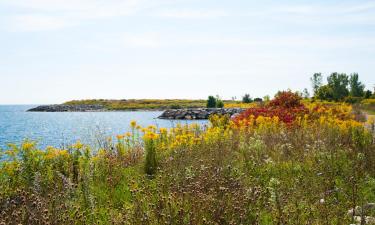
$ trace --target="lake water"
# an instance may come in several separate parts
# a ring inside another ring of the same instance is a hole
[[[179,121],[161,120],[156,118],[163,112],[158,111],[146,112],[53,112],[26,112],[35,105],[19,105],[15,106],[5,105],[0,105],[0,149],[5,149],[8,143],[20,144],[23,140],[28,139],[37,141],[39,147],[43,148],[47,146],[52,146],[59,147],[65,145],[71,144],[79,140],[86,144],[95,145],[97,142],[97,138],[103,138],[120,134],[130,131],[130,123],[133,119],[142,126],[155,125],[159,127],[172,127],[179,123],[185,124],[195,122],[206,125],[207,121]]]

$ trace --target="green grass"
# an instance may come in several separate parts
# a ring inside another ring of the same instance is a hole
[[[158,145],[158,168],[155,175],[149,176],[144,173],[144,156],[137,156],[143,142],[132,142],[130,148],[120,144],[111,145],[97,153],[90,153],[89,148],[78,144],[69,148],[69,153],[60,157],[49,158],[47,153],[41,151],[31,144],[25,144],[21,147],[14,147],[13,152],[18,156],[11,161],[0,163],[0,223],[5,224],[177,224],[349,224],[354,222],[354,216],[347,213],[351,208],[375,202],[375,146],[372,137],[363,129],[357,129],[350,132],[341,132],[334,126],[315,126],[273,129],[260,128],[255,131],[228,130],[224,124],[206,131],[193,131],[198,135],[207,135],[208,139],[204,139],[192,145],[181,144],[163,149]],[[375,210],[367,210],[365,216],[375,216]]]
[[[266,224],[359,224],[360,218],[375,219],[375,187],[375,142],[373,130],[352,119],[351,107],[334,104],[328,108],[316,110],[313,106],[308,116],[296,118],[294,123],[285,123],[273,117],[249,117],[242,121],[231,120],[226,116],[211,116],[209,127],[196,125],[179,125],[169,131],[150,126],[146,128],[138,127],[135,121],[131,123],[132,132],[117,137],[117,141],[107,140],[102,149],[94,150],[77,142],[63,150],[54,148],[38,149],[33,142],[25,142],[20,146],[12,145],[0,154],[0,224],[129,224],[133,225],[176,224]],[[287,111],[294,108],[280,108]],[[140,132],[145,134],[141,139]],[[355,208],[355,213],[349,213]]]
[[[92,100],[75,100],[66,102],[63,104],[74,105],[85,105],[83,104],[96,105],[94,104],[102,105],[109,110],[137,110],[141,109],[152,110],[161,110],[175,108],[201,108],[206,107],[206,100],[198,100],[176,99],[139,99],[117,100],[94,99]],[[239,101],[224,100],[224,103],[239,103]]]

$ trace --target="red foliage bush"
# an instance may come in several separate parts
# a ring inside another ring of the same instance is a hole
[[[272,101],[269,102],[266,106],[262,107],[250,108],[245,111],[233,119],[238,125],[240,121],[247,120],[252,116],[256,119],[260,116],[267,117],[278,117],[280,121],[281,121],[287,124],[290,124],[294,122],[298,116],[302,116],[308,113],[308,109],[301,103],[301,97],[294,93],[290,91],[286,91],[282,92],[279,92]]]
[[[274,99],[269,102],[268,107],[273,107],[280,108],[278,107],[285,108],[297,108],[304,107],[304,106],[301,102],[302,98],[297,94],[290,91],[282,91],[277,94]]]

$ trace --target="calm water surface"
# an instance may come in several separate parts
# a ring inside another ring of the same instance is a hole
[[[201,124],[207,123],[207,121],[173,121],[156,119],[162,112],[157,111],[149,112],[50,112],[25,112],[34,105],[19,105],[15,106],[5,105],[0,105],[0,149],[5,149],[8,143],[20,144],[24,139],[36,140],[39,147],[43,148],[47,146],[54,146],[58,147],[70,144],[80,140],[84,143],[96,146],[98,138],[103,138],[116,135],[121,134],[130,130],[129,124],[131,120],[136,120],[141,126],[155,125],[159,127],[173,127],[179,122],[184,124],[188,123],[197,122]]]

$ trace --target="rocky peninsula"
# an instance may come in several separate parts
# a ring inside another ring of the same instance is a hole
[[[182,120],[203,120],[208,119],[210,115],[218,114],[219,115],[228,115],[232,116],[245,111],[241,108],[184,108],[182,109],[167,109],[158,117],[159,119]],[[99,104],[90,105],[88,104],[77,105],[59,104],[52,105],[43,105],[27,110],[30,112],[94,112],[117,111],[137,111],[142,109],[126,110],[110,110],[104,106]],[[149,111],[151,109],[143,109],[145,110]],[[163,110],[161,109],[153,109],[156,110]]]
[[[98,105],[72,105],[60,104],[56,104],[54,105],[44,105],[38,106],[34,108],[27,110],[30,112],[92,112],[103,111],[107,111],[107,109],[102,105],[96,104]]]

